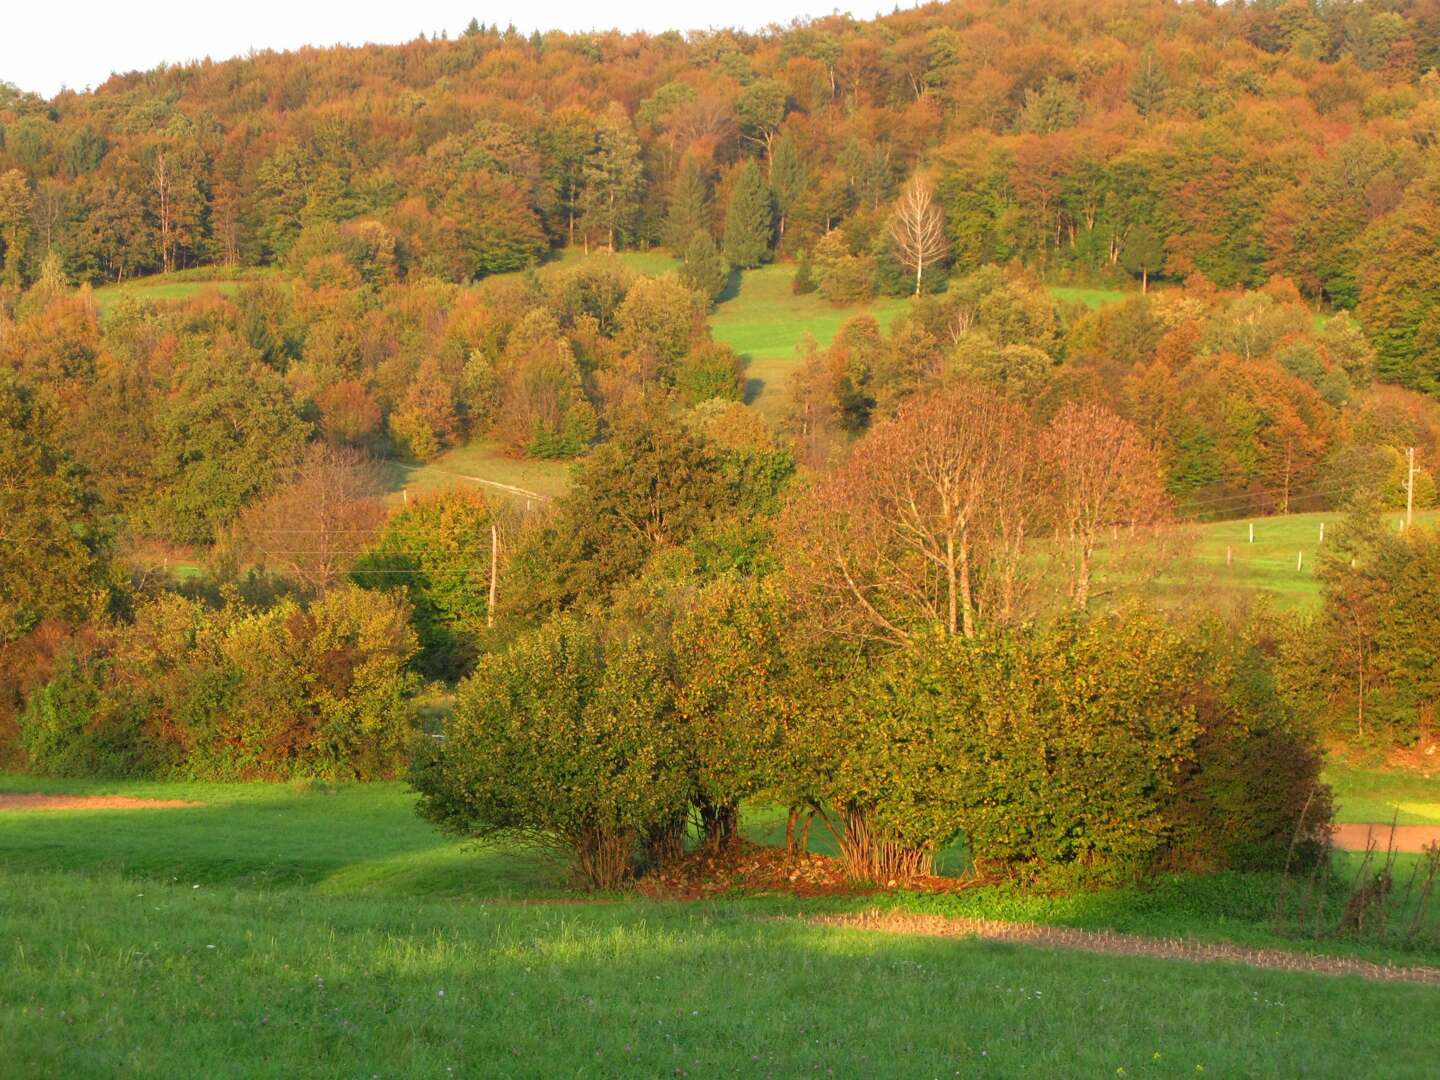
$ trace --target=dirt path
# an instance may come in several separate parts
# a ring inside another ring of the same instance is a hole
[[[1343,850],[1364,851],[1372,840],[1378,852],[1384,854],[1388,849],[1403,853],[1423,853],[1428,846],[1440,843],[1440,825],[1398,825],[1393,827],[1388,824],[1345,823],[1334,826],[1333,833],[1335,846]]]
[[[1225,943],[1200,943],[1177,939],[1163,939],[1106,931],[1042,926],[1031,924],[871,910],[860,914],[813,917],[807,921],[823,925],[897,934],[985,939],[1103,954],[1142,956],[1189,961],[1217,961],[1237,963],[1256,968],[1333,975],[1353,975],[1373,981],[1402,981],[1440,986],[1440,967],[1400,967],[1347,957],[1311,954],[1275,949],[1253,949]]]
[[[67,795],[9,792],[0,791],[0,812],[20,810],[54,810],[141,809],[187,807],[197,806],[202,804],[180,800],[161,800],[109,795],[99,796]]]

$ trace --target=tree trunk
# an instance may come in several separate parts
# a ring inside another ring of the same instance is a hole
[[[975,636],[974,618],[971,600],[970,571],[968,557],[968,538],[962,533],[959,555],[959,588],[962,617],[962,628],[964,636],[968,639]]]
[[[703,832],[703,843],[712,850],[719,850],[731,846],[738,838],[738,827],[739,815],[738,806],[735,802],[714,803],[707,799],[701,799],[698,804]]]

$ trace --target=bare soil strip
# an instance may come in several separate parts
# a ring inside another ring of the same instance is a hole
[[[1351,975],[1374,981],[1412,982],[1440,986],[1440,967],[1400,967],[1347,957],[1293,952],[1276,949],[1256,949],[1221,943],[1202,943],[1176,939],[1163,939],[1106,931],[1042,926],[1031,924],[871,910],[857,914],[813,917],[807,921],[824,925],[898,934],[985,939],[1094,953],[1142,956],[1198,962],[1216,961],[1236,963],[1256,968],[1316,973],[1326,975]]]
[[[1440,825],[1400,825],[1392,826],[1388,824],[1364,824],[1349,823],[1334,825],[1333,830],[1334,843],[1337,848],[1354,851],[1365,851],[1371,842],[1379,853],[1391,850],[1403,853],[1423,853],[1429,845],[1440,844]]]
[[[180,800],[161,800],[109,795],[105,796],[62,795],[38,793],[0,792],[0,812],[24,810],[100,810],[157,809],[198,806],[202,804]]]

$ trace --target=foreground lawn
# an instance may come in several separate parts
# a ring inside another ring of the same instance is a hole
[[[283,1076],[1017,1076],[1021,1075],[1426,1076],[1440,1050],[1440,1027],[1419,1021],[1440,1007],[1435,988],[1137,958],[1095,956],[976,942],[886,936],[748,916],[738,905],[459,906],[431,900],[400,904],[339,897],[322,902],[297,889],[252,890],[0,870],[0,911],[6,938],[0,957],[0,1034],[10,1075]]]
[[[534,853],[476,848],[441,837],[413,815],[413,797],[399,783],[343,786],[66,781],[0,776],[0,789],[184,799],[204,805],[170,809],[0,812],[0,1038],[7,1075],[285,1076],[1068,1075],[1425,1076],[1440,1047],[1440,1026],[1392,1019],[1440,1014],[1440,989],[1205,963],[1087,954],[973,940],[894,936],[806,923],[809,915],[883,907],[1308,949],[1322,946],[1278,937],[1270,924],[1274,879],[1264,875],[1179,876],[1152,887],[1045,897],[986,887],[948,896],[894,894],[807,901],[775,897],[688,904],[575,894],[563,866]],[[1408,963],[1436,963],[1435,953],[1324,941],[1323,950]],[[778,810],[749,814],[752,835],[766,839],[784,827]]]

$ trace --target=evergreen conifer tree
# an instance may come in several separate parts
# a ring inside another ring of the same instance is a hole
[[[773,198],[757,165],[752,160],[742,168],[733,190],[726,216],[723,243],[725,256],[735,267],[756,268],[769,257],[774,215]]]

